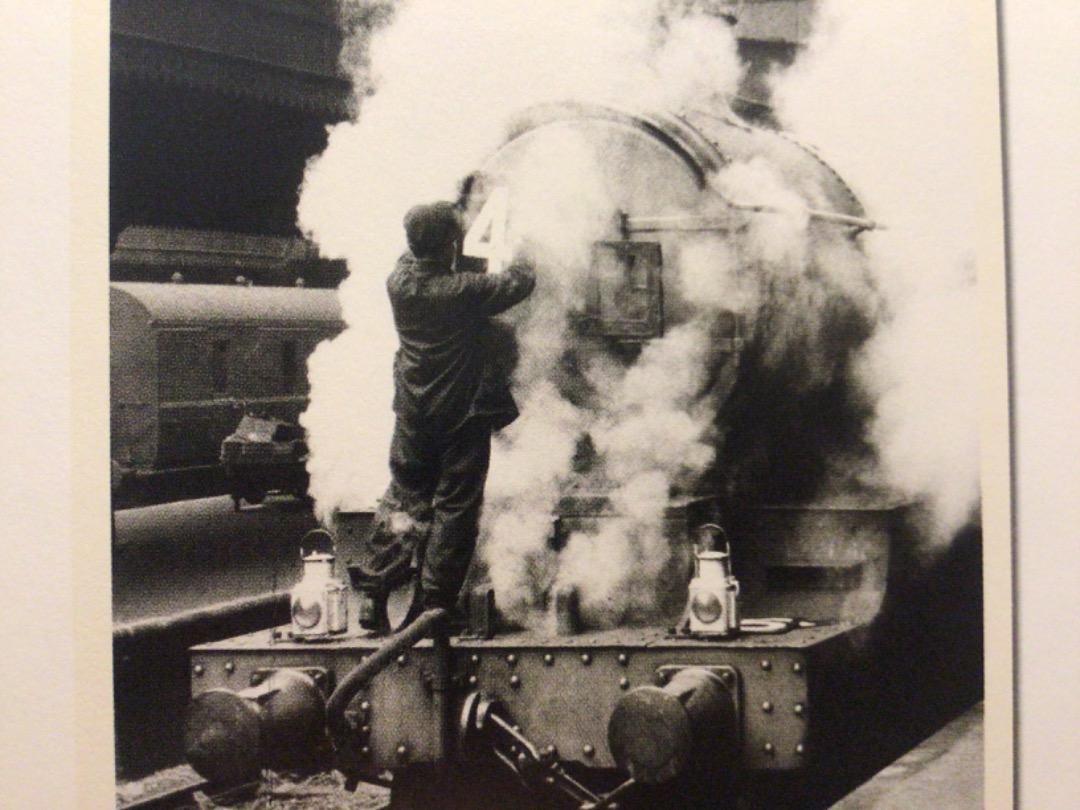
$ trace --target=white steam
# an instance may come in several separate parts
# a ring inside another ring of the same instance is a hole
[[[637,473],[610,495],[611,504],[621,517],[603,522],[597,532],[574,532],[561,554],[556,587],[573,586],[579,592],[581,616],[590,626],[617,626],[629,620],[638,621],[661,618],[654,614],[657,582],[669,558],[669,540],[665,537],[663,521],[668,499],[668,478],[660,468]]]
[[[970,4],[916,0],[899,4],[866,3],[856,0],[829,0],[821,5],[815,35],[806,54],[776,83],[774,100],[784,126],[820,148],[887,229],[862,237],[891,314],[867,349],[861,370],[867,384],[877,392],[878,408],[873,430],[885,482],[912,496],[927,498],[935,509],[940,539],[947,539],[971,517],[979,496],[977,392],[978,346],[974,264],[976,189],[972,156],[976,141],[972,105],[972,55],[968,49],[972,22]]]
[[[777,85],[778,114],[789,127],[822,148],[888,230],[860,237],[872,256],[871,268],[845,229],[815,222],[807,210],[834,208],[817,188],[794,188],[779,168],[762,159],[731,162],[692,195],[673,189],[645,159],[621,168],[575,128],[550,128],[514,158],[510,196],[510,242],[530,245],[539,269],[537,289],[527,304],[514,310],[519,354],[513,385],[522,416],[494,440],[478,557],[505,613],[532,622],[553,588],[575,586],[586,621],[594,626],[648,617],[671,554],[663,525],[671,492],[689,492],[725,448],[716,413],[735,383],[735,366],[719,347],[718,329],[735,312],[752,327],[755,312],[766,311],[771,340],[760,358],[766,370],[794,367],[784,382],[796,395],[817,395],[851,376],[850,355],[865,337],[837,338],[836,326],[885,321],[859,355],[859,381],[879,401],[871,431],[882,469],[866,471],[866,455],[836,442],[820,493],[840,491],[855,479],[933,499],[943,535],[965,520],[978,496],[974,384],[973,183],[966,153],[971,144],[963,9],[926,0],[900,7],[834,0],[823,5],[821,33]],[[511,115],[535,103],[573,99],[668,112],[685,107],[720,111],[741,78],[736,45],[726,24],[712,17],[675,15],[665,0],[506,3],[478,0],[416,0],[401,4],[389,25],[373,36],[361,86],[375,87],[355,123],[334,128],[327,151],[309,167],[300,206],[302,224],[328,254],[347,257],[351,274],[340,290],[348,330],[311,356],[312,403],[303,417],[311,449],[311,489],[323,520],[337,509],[369,508],[386,488],[392,393],[391,362],[397,342],[383,283],[404,245],[401,217],[415,203],[456,197],[458,183],[495,152]],[[665,288],[687,304],[689,317],[629,359],[576,349],[577,368],[566,368],[574,313],[581,313],[594,242],[609,238],[615,211],[631,207],[613,191],[630,170],[648,200],[674,201],[679,214],[712,215],[719,197],[764,207],[732,238],[688,235],[663,256]],[[552,516],[568,493],[604,490],[613,518],[570,526],[561,552],[552,547]]]
[[[334,127],[326,151],[309,166],[300,202],[300,222],[327,254],[346,257],[351,274],[340,290],[348,330],[337,340],[319,347],[309,365],[312,403],[302,420],[311,440],[311,490],[323,519],[336,509],[369,508],[385,489],[392,393],[390,369],[396,342],[383,282],[404,245],[401,219],[415,203],[455,197],[458,182],[477,167],[498,143],[510,114],[534,103],[570,99],[662,108],[676,107],[705,88],[712,94],[734,91],[739,76],[732,36],[723,24],[711,19],[694,26],[664,17],[662,0],[603,0],[582,4],[557,2],[501,3],[490,0],[415,0],[398,5],[389,25],[374,33],[369,48],[347,47],[348,53],[365,52],[356,86],[375,90],[363,103],[357,123]],[[540,234],[562,232],[567,222],[582,222],[567,211],[565,221],[528,224]]]

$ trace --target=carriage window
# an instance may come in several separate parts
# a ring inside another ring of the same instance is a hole
[[[288,394],[297,393],[298,372],[297,363],[297,345],[295,341],[287,341],[281,344],[280,365],[281,393]]]
[[[212,343],[210,362],[211,382],[212,390],[216,393],[225,393],[228,388],[228,356],[229,340],[217,340]]]
[[[661,270],[662,263],[659,243],[631,242],[602,242],[594,245],[590,289],[585,312],[585,327],[588,334],[624,339],[640,340],[663,335],[663,325]]]
[[[159,394],[161,401],[170,403],[201,400],[210,393],[210,379],[206,359],[210,344],[205,330],[197,328],[163,328],[158,335],[158,359],[160,366],[158,377]]]

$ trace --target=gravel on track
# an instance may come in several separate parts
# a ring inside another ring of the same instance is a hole
[[[197,791],[186,806],[204,810],[214,810],[227,807],[231,810],[383,810],[389,805],[389,792],[387,788],[361,782],[354,793],[346,790],[344,777],[338,772],[322,773],[304,778],[294,778],[266,771],[253,798],[223,805],[216,802],[208,789]],[[116,795],[118,810],[148,797],[183,789],[201,780],[189,766],[179,766],[161,771],[139,781],[117,784]]]

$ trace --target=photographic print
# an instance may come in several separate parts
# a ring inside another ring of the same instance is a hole
[[[516,3],[487,0],[112,0],[110,5],[108,254],[113,703],[117,807],[366,808],[759,808],[984,807],[987,719],[1011,751],[1009,662],[989,676],[983,613],[1010,639],[1008,587],[984,595],[984,557],[1009,567],[1008,509],[1004,413],[1004,291],[994,3],[827,0],[604,0]]]

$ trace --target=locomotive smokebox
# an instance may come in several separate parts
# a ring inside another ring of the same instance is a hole
[[[292,669],[280,669],[268,672],[256,672],[255,685],[239,692],[226,689],[212,689],[198,695],[191,701],[186,718],[184,737],[185,754],[192,767],[202,776],[214,784],[231,785],[256,777],[262,768],[301,768],[313,765],[318,752],[324,748],[326,715],[325,700],[314,679],[305,672]]]
[[[677,670],[664,687],[646,686],[637,688],[620,699],[611,714],[608,726],[608,744],[615,761],[640,783],[657,784],[668,782],[692,770],[719,772],[733,762],[739,747],[737,706],[735,699],[735,672],[726,668],[689,667]]]

